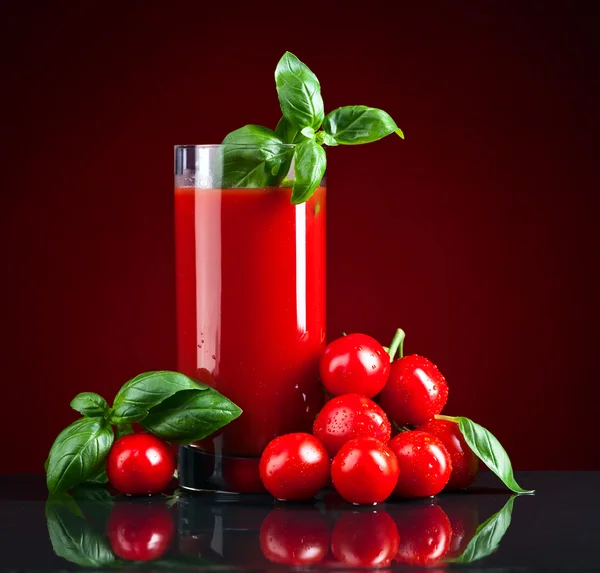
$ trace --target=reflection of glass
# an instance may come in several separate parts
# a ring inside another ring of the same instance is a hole
[[[274,508],[271,496],[236,496],[212,494],[136,499],[111,497],[105,488],[76,488],[73,496],[65,494],[51,496],[46,505],[48,528],[53,548],[57,555],[81,566],[113,569],[130,561],[147,561],[152,567],[170,569],[183,565],[231,567],[254,570],[271,568],[275,564],[290,566],[318,566],[322,569],[359,568],[389,568],[395,565],[432,566],[449,562],[470,563],[485,558],[497,549],[510,523],[515,496],[511,497],[502,509],[475,528],[472,522],[477,503],[472,495],[440,499],[448,513],[440,505],[420,502],[388,503],[383,508],[355,507],[331,499],[328,492],[320,496],[314,505],[281,504]],[[179,523],[175,544],[175,515]]]
[[[229,188],[223,181],[223,161],[232,146],[178,146],[175,150],[175,220],[178,336],[178,370],[215,388],[242,408],[244,414],[215,435],[191,447],[183,447],[180,463],[180,482],[183,487],[252,492],[261,490],[258,474],[258,458],[270,440],[285,433],[310,430],[323,399],[318,376],[318,365],[325,341],[325,186],[320,187],[306,203],[291,205],[291,187]],[[288,174],[288,180],[293,178],[293,167]]]

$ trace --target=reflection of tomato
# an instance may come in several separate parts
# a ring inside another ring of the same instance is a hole
[[[406,508],[397,512],[394,516],[400,537],[400,545],[396,560],[401,563],[416,565],[427,565],[434,564],[445,556],[449,550],[452,534],[451,524],[445,512],[438,505],[431,505]]]
[[[330,544],[330,536],[329,527],[325,518],[314,508],[297,508],[290,507],[273,509],[263,522],[260,531],[260,545],[265,557],[272,562],[288,565],[309,565],[321,562],[328,552]]]
[[[458,494],[456,495],[442,496],[439,501],[440,505],[447,515],[450,521],[452,529],[452,537],[449,551],[446,557],[455,557],[461,554],[475,534],[477,528],[479,524],[479,514],[476,500],[473,496],[466,494]]]
[[[375,511],[371,512],[345,512],[335,523],[332,534],[332,552],[338,562],[351,567],[384,567],[389,565],[398,552],[399,544],[398,531],[394,521],[386,511]]]
[[[148,561],[159,558],[166,552],[170,545],[175,531],[175,524],[172,516],[166,504],[162,502],[142,503],[119,502],[112,509],[107,522],[107,531],[110,544],[115,554],[123,559],[138,561]]]

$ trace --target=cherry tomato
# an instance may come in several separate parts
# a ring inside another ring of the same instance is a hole
[[[115,554],[123,559],[135,561],[149,561],[161,557],[168,549],[172,541],[175,530],[175,524],[172,516],[167,506],[162,501],[158,503],[118,502],[111,511],[107,523],[107,534],[112,549]]]
[[[405,508],[394,514],[394,516],[400,538],[399,550],[396,558],[397,562],[415,565],[432,565],[445,557],[449,549],[452,535],[452,530],[449,519],[443,510],[436,505]]]
[[[457,423],[445,420],[439,420],[435,419],[419,427],[418,429],[432,434],[438,438],[444,445],[450,456],[452,465],[452,472],[449,480],[446,489],[461,489],[470,486],[475,480],[479,466],[479,460],[472,450],[467,444],[459,428]]]
[[[399,546],[399,538],[397,528],[394,521],[386,511],[367,512],[344,512],[340,518],[335,523],[332,534],[332,552],[337,561],[349,567],[356,567],[365,568],[389,566],[392,560],[396,557]]]
[[[124,436],[115,442],[108,455],[106,469],[108,478],[112,486],[120,492],[131,495],[142,494],[154,494],[162,492],[170,483],[175,469],[175,461],[173,452],[170,445],[163,440],[153,435],[145,433],[136,433]]]
[[[388,382],[381,393],[379,403],[390,418],[400,425],[411,424],[417,425],[425,423],[441,412],[447,400],[448,394],[448,389],[446,381],[436,366],[427,359],[417,355],[410,355],[396,360],[391,366]]]
[[[328,553],[330,544],[330,530],[326,519],[320,512],[313,508],[278,508],[271,511],[262,524],[260,530],[260,545],[264,555],[271,562],[294,566],[309,565],[321,562]]]
[[[389,440],[391,435],[391,425],[385,413],[380,406],[366,397],[355,394],[346,394],[329,400],[318,415],[313,425],[313,434],[321,440],[332,458],[345,443],[352,439],[360,437],[372,437],[386,444]]]
[[[398,481],[393,493],[402,497],[424,497],[437,495],[444,488],[450,478],[452,469],[450,457],[442,442],[431,434],[421,431],[407,431],[397,435],[388,445],[397,458],[400,470]]]
[[[390,358],[380,343],[370,336],[362,334],[351,334],[333,341],[326,348],[320,362],[320,372],[321,380],[326,389],[334,396],[350,393],[360,394],[372,398],[382,390],[387,381],[390,370]]]
[[[374,438],[362,437],[348,441],[340,450],[333,460],[331,472],[334,485],[339,494],[348,502],[358,504],[375,504],[383,501],[389,497],[397,483],[399,471],[398,463],[392,451],[384,444]]]
[[[323,445],[316,437],[306,433],[293,433],[277,437],[268,444],[261,457],[259,469],[262,482],[271,495],[281,500],[298,500],[312,498],[328,481],[330,467],[328,454]]]

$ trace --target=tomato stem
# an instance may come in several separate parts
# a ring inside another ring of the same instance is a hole
[[[451,422],[458,423],[458,418],[456,417],[449,416],[438,414],[439,415],[435,415],[435,419],[448,421]]]
[[[393,362],[397,351],[399,350],[399,358],[403,358],[403,344],[405,337],[405,332],[401,329],[397,329],[397,330],[391,343],[388,352],[390,356],[390,362]]]

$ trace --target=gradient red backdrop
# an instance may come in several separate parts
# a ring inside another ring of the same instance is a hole
[[[110,399],[123,382],[143,370],[175,368],[172,146],[178,143],[214,143],[245,122],[275,126],[279,113],[272,73],[280,56],[289,49],[307,63],[321,80],[326,110],[355,103],[385,108],[405,131],[406,142],[391,137],[373,145],[330,149],[328,176],[328,337],[359,330],[387,341],[399,325],[407,331],[406,351],[425,354],[440,366],[451,386],[447,413],[470,416],[494,431],[520,469],[600,469],[600,450],[593,442],[596,415],[598,294],[597,170],[598,92],[593,65],[595,22],[585,3],[518,2],[434,3],[380,3],[373,0],[359,10],[333,2],[320,2],[318,14],[307,3],[203,2],[53,2],[4,4],[0,20],[3,86],[1,252],[3,443],[0,471],[39,471],[55,434],[76,417],[67,404],[78,391],[94,390]]]

